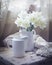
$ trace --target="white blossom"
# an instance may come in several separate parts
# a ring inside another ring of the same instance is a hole
[[[18,15],[17,20],[15,22],[16,25],[19,26],[26,28],[28,28],[30,25],[31,22],[33,24],[35,28],[37,27],[41,27],[39,28],[44,29],[46,26],[46,17],[45,19],[41,12],[34,12],[30,13],[30,14],[25,11],[21,11]]]

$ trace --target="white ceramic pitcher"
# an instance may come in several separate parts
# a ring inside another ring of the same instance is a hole
[[[21,30],[21,36],[27,36],[28,37],[26,42],[25,40],[25,44],[26,46],[25,51],[32,51],[34,48],[33,37],[33,31],[29,32],[31,31]],[[25,39],[25,38],[26,37],[22,38]]]

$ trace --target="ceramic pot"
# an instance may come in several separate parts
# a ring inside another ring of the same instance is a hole
[[[24,57],[25,52],[24,45],[24,40],[23,40],[19,38],[17,39],[13,39],[12,42],[12,47],[13,53],[15,57]]]

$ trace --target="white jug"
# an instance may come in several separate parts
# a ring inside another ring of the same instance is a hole
[[[23,36],[27,36],[27,38],[25,42],[25,51],[32,51],[34,48],[33,37],[33,31],[29,32],[31,31],[22,30],[20,32],[22,37]],[[26,37],[22,38],[25,39],[25,38]],[[34,33],[36,34],[35,31]]]
[[[21,35],[21,39],[25,41],[24,42],[25,51],[27,51],[28,41],[28,36]]]
[[[15,57],[24,57],[25,52],[24,45],[24,40],[20,39],[21,38],[15,39],[16,38],[12,39],[12,46],[13,52]]]
[[[30,31],[26,32],[27,36],[28,36],[27,45],[26,51],[32,51],[34,48],[33,37],[33,32],[28,32]]]

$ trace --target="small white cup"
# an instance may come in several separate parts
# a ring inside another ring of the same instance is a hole
[[[13,52],[15,57],[24,57],[25,52],[24,47],[24,40],[23,40],[19,38],[17,39],[12,39],[12,46]]]

